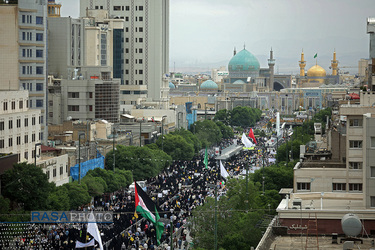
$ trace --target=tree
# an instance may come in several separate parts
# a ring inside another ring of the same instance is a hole
[[[221,132],[224,139],[229,139],[234,137],[234,133],[232,128],[228,126],[226,126],[223,122],[219,121],[217,122],[216,123],[216,124],[219,128]]]
[[[215,121],[219,121],[225,124],[226,125],[230,124],[229,123],[230,113],[230,111],[226,109],[222,109],[218,111],[217,112],[213,120]]]
[[[87,186],[84,183],[78,184],[77,180],[76,182],[68,183],[65,184],[61,187],[66,188],[66,192],[68,193],[69,199],[69,205],[70,209],[76,209],[82,205],[90,203],[91,199],[90,195],[89,195]]]
[[[61,211],[65,211],[70,209],[70,200],[68,191],[65,186],[58,186],[60,187],[55,187],[53,191],[49,194],[47,201],[47,209],[50,210]]]
[[[197,137],[201,141],[202,145],[203,148],[216,144],[220,142],[222,138],[222,135],[220,129],[216,124],[216,123],[210,120],[204,120],[202,121],[197,121],[194,125],[195,129],[195,133]]]
[[[233,126],[240,126],[243,128],[249,127],[253,127],[257,121],[259,121],[261,117],[262,111],[258,109],[247,107],[238,106],[231,111],[230,125]]]
[[[275,190],[279,191],[282,187],[283,188],[293,187],[293,167],[287,167],[283,164],[279,164],[279,166],[275,164],[264,168],[264,178],[265,190]],[[255,173],[251,175],[251,180],[255,183],[259,183],[259,185],[261,185],[263,180],[263,169],[259,169],[254,172]]]
[[[21,163],[13,165],[15,166],[11,169],[6,171],[5,172],[2,177],[2,181],[4,184],[4,189],[3,191],[4,197],[8,198],[12,201],[22,205],[25,210],[35,210],[42,209],[46,208],[48,195],[55,184],[53,183],[49,183],[46,174],[43,173],[42,169],[33,164]]]
[[[114,173],[112,170],[107,170],[99,168],[96,168],[96,169],[88,171],[87,175],[85,177],[87,176],[94,177],[94,180],[99,181],[104,188],[104,192],[113,192],[129,186],[133,181],[132,174],[132,172],[128,170],[118,169],[116,169]],[[96,178],[100,178],[101,179],[96,179]]]
[[[199,153],[199,151],[202,147],[202,145],[200,141],[195,134],[194,134],[190,131],[182,128],[173,132],[170,133],[176,135],[181,135],[188,143],[193,145],[194,146],[194,150],[195,154]]]
[[[88,192],[91,197],[94,197],[102,195],[107,189],[107,185],[103,178],[99,177],[94,177],[90,175],[86,175],[82,180],[83,183],[85,183],[88,189]]]
[[[156,143],[160,148],[162,143],[164,144],[163,148],[165,153],[166,152],[169,156],[170,155],[173,160],[190,160],[193,158],[194,154],[194,145],[187,142],[182,136],[173,134],[166,134],[168,135],[164,135],[164,142],[162,142],[163,138],[159,138]]]
[[[144,180],[148,178],[156,176],[160,171],[170,164],[172,160],[170,156],[163,151],[159,149],[154,149],[151,147],[141,147],[129,146],[117,145],[116,150],[115,158],[116,162],[116,173],[117,169],[128,170],[132,172],[134,180]],[[113,170],[113,151],[110,151],[106,156],[105,165],[106,169]],[[107,181],[105,182],[109,185]]]

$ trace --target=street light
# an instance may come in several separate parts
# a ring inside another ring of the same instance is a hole
[[[85,136],[85,133],[80,133],[79,136],[79,158],[78,156],[79,160],[78,158],[79,162],[79,166],[78,181],[80,185],[81,183],[81,160],[80,151],[81,145],[80,140],[81,142],[81,136]]]
[[[36,143],[35,146],[35,159],[34,163],[36,167],[37,155],[38,155],[37,152],[37,146],[41,146],[43,144],[41,143]]]

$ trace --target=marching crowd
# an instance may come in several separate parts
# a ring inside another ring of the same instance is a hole
[[[203,162],[203,158],[200,156],[190,161],[176,161],[155,177],[147,179],[147,194],[161,207],[160,216],[172,221],[174,230],[180,232],[173,243],[178,249],[187,249],[189,232],[186,228],[186,223],[195,207],[203,205],[207,196],[213,196],[213,189],[209,188],[207,184],[217,184],[220,179],[220,169],[215,160],[211,158],[206,168]],[[171,229],[170,225],[166,225],[161,240],[164,244],[157,246],[156,237],[156,231],[152,223],[146,220],[141,220],[135,212],[135,206],[134,193],[128,190],[124,190],[113,193],[110,197],[102,197],[94,202],[93,206],[81,208],[85,210],[110,210],[114,212],[114,222],[110,225],[100,225],[101,238],[105,249],[169,249]],[[0,249],[74,249],[75,241],[88,242],[89,238],[85,224],[66,224],[46,225],[28,224],[21,230],[23,234],[17,236],[8,230],[9,225],[0,224]],[[237,175],[245,168],[245,164],[254,158],[254,151],[240,153],[225,164],[226,169],[233,175]],[[236,141],[232,139],[224,141],[218,146],[223,149]],[[263,144],[264,139],[259,139],[258,143]]]

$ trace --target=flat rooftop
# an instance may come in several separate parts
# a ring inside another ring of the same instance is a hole
[[[306,245],[306,236],[277,236],[274,240],[269,249],[276,250],[282,250],[301,249],[305,249]],[[344,237],[338,237],[337,244],[332,244],[332,236],[319,236],[318,239],[319,249],[317,246],[317,242],[316,237],[309,237],[307,243],[308,241],[307,249],[317,249],[321,250],[323,249],[327,249],[331,250],[338,249],[342,250],[344,243],[340,243],[340,239]],[[371,242],[374,238],[359,238],[363,240],[363,245],[360,241],[354,242],[354,249],[375,249]]]

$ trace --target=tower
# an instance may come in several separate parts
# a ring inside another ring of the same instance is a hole
[[[333,56],[333,60],[331,61],[332,75],[336,76],[337,74],[338,61],[336,59],[336,53],[334,50]]]
[[[48,11],[48,17],[60,17],[60,12],[61,4],[55,2],[55,0],[48,0],[48,7],[47,5]]]
[[[369,17],[367,20],[367,33],[370,34],[369,49],[369,57],[370,59],[375,58],[375,18],[373,17]]]
[[[300,76],[305,76],[305,71],[306,61],[304,59],[304,54],[302,49],[301,56],[301,60],[299,61],[300,71]]]
[[[274,89],[274,71],[275,59],[273,57],[273,52],[271,47],[270,54],[270,58],[268,59],[268,63],[270,74],[270,83],[269,87],[270,89],[268,90],[273,91]]]

